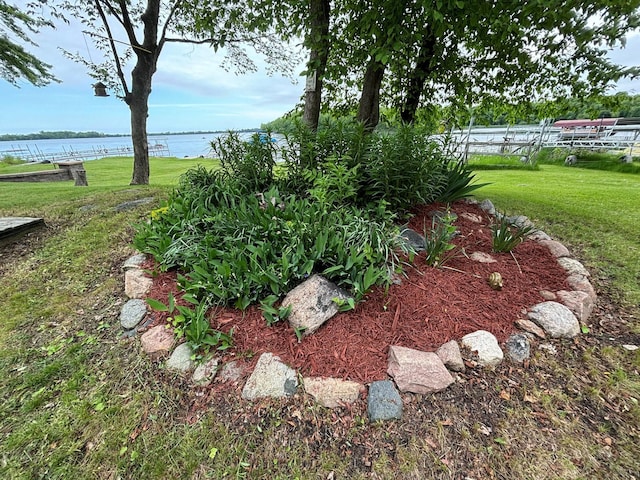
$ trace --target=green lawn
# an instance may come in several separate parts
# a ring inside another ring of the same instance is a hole
[[[479,198],[491,198],[501,211],[527,215],[543,229],[569,246],[592,271],[597,290],[610,293],[625,307],[604,304],[590,323],[591,332],[570,341],[553,341],[556,355],[538,349],[527,368],[505,362],[494,371],[470,372],[448,390],[436,395],[407,395],[403,420],[371,426],[366,419],[364,401],[350,409],[331,411],[317,406],[302,394],[288,401],[242,402],[237,393],[212,398],[141,354],[137,339],[120,338],[119,313],[124,301],[122,263],[131,253],[132,224],[146,220],[150,210],[162,204],[180,172],[203,160],[152,159],[150,186],[129,186],[132,159],[120,158],[85,162],[89,187],[74,187],[72,182],[40,184],[0,184],[0,215],[43,216],[48,227],[23,241],[24,249],[14,246],[0,250],[0,478],[5,479],[297,479],[605,479],[630,479],[640,471],[640,351],[628,352],[620,344],[639,343],[639,221],[640,179],[633,175],[541,165],[539,171],[479,171],[477,180],[493,184],[479,191]],[[131,210],[116,211],[121,202],[153,196],[153,202]]]

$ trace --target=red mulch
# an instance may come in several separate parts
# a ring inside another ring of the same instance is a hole
[[[393,284],[388,290],[378,287],[373,289],[353,311],[338,314],[313,334],[298,342],[293,331],[285,321],[268,328],[259,309],[253,306],[243,312],[229,308],[220,308],[211,314],[213,327],[227,332],[233,327],[234,348],[224,353],[225,361],[270,352],[280,357],[284,363],[299,370],[304,376],[330,376],[366,383],[387,378],[387,353],[389,345],[398,345],[425,351],[433,351],[446,342],[480,329],[493,333],[503,343],[515,329],[514,322],[525,315],[526,309],[544,300],[540,294],[541,290],[555,291],[566,289],[566,274],[546,248],[535,241],[526,241],[514,249],[513,253],[496,254],[491,252],[490,218],[475,205],[458,202],[451,207],[458,216],[455,224],[461,234],[454,239],[458,254],[442,268],[433,268],[426,265],[423,255],[416,257],[413,267],[405,267],[405,275],[399,285]],[[166,302],[168,291],[176,291],[174,271],[156,276],[150,297]],[[427,205],[416,209],[409,226],[421,233],[426,225],[431,226],[430,214],[438,205]],[[505,285],[501,291],[492,290],[486,279],[493,272],[500,272]],[[486,264],[470,260],[468,256],[477,251],[491,254],[498,262]],[[465,212],[480,216],[483,223],[476,223],[460,216]],[[159,315],[155,323],[165,320]]]

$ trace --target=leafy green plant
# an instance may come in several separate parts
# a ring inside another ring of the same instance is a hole
[[[271,295],[260,301],[262,313],[269,327],[281,320],[285,319],[290,315],[292,307],[291,305],[284,307],[276,307],[275,304],[278,301],[279,297],[275,295]]]
[[[492,247],[494,252],[502,253],[512,251],[515,247],[521,243],[531,234],[535,231],[535,227],[523,225],[517,225],[510,221],[504,213],[497,215],[498,220],[491,225],[492,237]]]
[[[425,261],[429,266],[438,267],[443,265],[454,256],[453,252],[455,245],[452,240],[456,234],[457,230],[454,224],[455,218],[448,210],[445,215],[438,218],[434,216],[430,230],[425,229],[424,233],[426,254]]]
[[[195,351],[202,350],[206,353],[212,348],[219,350],[224,350],[229,348],[233,345],[232,336],[232,332],[226,333],[213,329],[210,324],[206,316],[209,309],[207,302],[200,302],[189,295],[184,295],[183,299],[194,305],[194,309],[189,307],[176,304],[173,294],[169,293],[167,305],[152,298],[145,299],[152,309],[162,312],[167,312],[172,316],[167,320],[173,327],[178,338],[184,336],[187,341]]]
[[[478,189],[489,184],[485,183],[479,184],[472,184],[475,177],[471,169],[466,165],[461,162],[450,162],[442,164],[443,187],[437,196],[436,201],[444,203],[452,203],[463,198],[469,197]]]

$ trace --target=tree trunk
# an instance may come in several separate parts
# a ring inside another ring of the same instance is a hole
[[[412,124],[415,120],[417,110],[419,106],[420,100],[426,81],[433,69],[431,63],[435,53],[436,40],[433,36],[432,32],[424,36],[421,45],[415,67],[408,76],[408,83],[404,101],[400,112],[402,121],[408,124]]]
[[[305,123],[310,129],[314,131],[318,128],[321,105],[322,85],[322,79],[326,68],[330,46],[329,42],[330,0],[310,0],[310,29],[305,43],[311,49],[308,65],[309,74],[305,94],[305,99],[303,119]]]
[[[385,69],[385,65],[373,59],[371,59],[367,67],[364,77],[361,97],[359,103],[359,108],[357,116],[357,120],[364,124],[366,131],[373,132],[379,121],[379,115],[380,91]]]
[[[131,114],[131,132],[134,155],[133,173],[131,185],[145,185],[149,184],[149,161],[147,131],[148,105],[148,99],[151,92],[151,84],[153,72],[155,71],[155,65],[150,55],[139,55],[137,64],[132,73],[132,90],[129,99],[129,106]]]

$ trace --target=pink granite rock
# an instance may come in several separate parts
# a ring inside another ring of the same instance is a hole
[[[393,378],[400,391],[426,394],[442,391],[455,381],[439,357],[434,352],[424,352],[399,346],[391,346],[389,350],[388,372]]]
[[[360,383],[333,378],[318,378],[308,377],[303,379],[304,389],[310,395],[320,404],[328,408],[336,408],[348,404],[352,404],[359,398],[360,394],[364,389],[364,386]]]
[[[552,255],[557,258],[570,257],[571,255],[568,249],[561,243],[554,240],[540,240],[539,243],[547,247]]]
[[[143,351],[153,358],[158,358],[167,355],[171,349],[175,341],[174,335],[171,329],[167,329],[164,325],[158,325],[145,332],[141,337],[141,344]]]
[[[569,308],[576,316],[581,323],[585,323],[593,311],[594,305],[594,301],[587,293],[579,291],[558,291],[557,293],[560,302]]]

